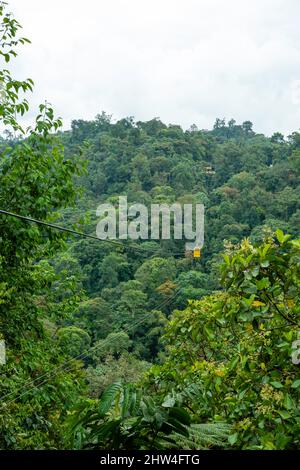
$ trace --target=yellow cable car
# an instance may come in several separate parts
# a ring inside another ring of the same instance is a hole
[[[201,252],[199,247],[195,247],[194,250],[193,254],[194,258],[200,258],[201,256]]]

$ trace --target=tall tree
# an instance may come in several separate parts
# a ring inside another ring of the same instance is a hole
[[[80,381],[76,363],[69,364],[69,370],[61,371],[66,356],[55,347],[50,325],[60,316],[64,316],[76,301],[72,275],[64,279],[64,288],[71,293],[59,302],[59,278],[52,267],[47,262],[37,262],[42,258],[52,256],[54,252],[63,246],[65,237],[43,226],[29,225],[24,221],[0,214],[0,334],[6,345],[7,361],[0,369],[0,392],[1,398],[0,425],[1,433],[0,448],[51,448],[60,446],[62,441],[61,420],[76,397]],[[55,119],[53,110],[48,103],[40,105],[34,126],[27,129],[23,128],[19,118],[28,111],[28,101],[22,96],[33,89],[32,79],[20,80],[13,78],[8,68],[11,59],[16,56],[19,46],[30,41],[19,36],[20,25],[10,13],[6,13],[6,3],[0,2],[0,59],[5,62],[0,71],[1,90],[0,119],[8,135],[13,137],[13,141],[2,142],[0,160],[0,209],[48,221],[57,218],[59,209],[75,202],[77,192],[73,182],[73,175],[79,172],[80,164],[75,158],[65,158],[64,150],[56,134],[61,125],[61,119]]]

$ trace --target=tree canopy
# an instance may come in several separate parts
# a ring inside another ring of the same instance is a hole
[[[270,137],[257,133],[249,119],[239,125],[234,119],[217,118],[211,130],[199,130],[194,124],[187,131],[174,124],[165,124],[157,118],[144,122],[129,117],[118,120],[102,111],[93,121],[73,120],[70,130],[64,131],[50,104],[46,102],[39,106],[34,124],[25,130],[21,119],[30,109],[26,97],[33,89],[33,81],[14,79],[10,64],[21,47],[30,41],[20,35],[20,25],[0,2],[0,79],[1,89],[0,118],[3,130],[0,140],[0,322],[0,340],[5,341],[6,363],[0,365],[0,448],[5,450],[34,449],[199,449],[206,448],[263,449],[299,449],[299,350],[300,274],[300,133],[296,131],[287,137],[277,132]],[[123,240],[113,243],[84,237],[95,234],[97,222],[96,209],[100,203],[109,203],[116,207],[119,195],[127,195],[129,203],[158,204],[205,204],[205,240],[200,260],[185,252],[185,240]],[[58,230],[46,223],[55,223],[70,231]]]

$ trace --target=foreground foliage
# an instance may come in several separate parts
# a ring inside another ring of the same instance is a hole
[[[177,393],[183,393],[185,402],[192,409],[199,420],[209,417],[214,420],[224,420],[235,427],[229,438],[229,443],[242,449],[282,449],[299,447],[300,403],[300,386],[299,365],[292,362],[293,344],[299,335],[300,311],[300,277],[299,273],[300,259],[300,240],[293,240],[278,229],[275,238],[269,237],[260,245],[252,245],[247,239],[242,243],[240,249],[225,253],[222,268],[224,291],[204,298],[199,301],[191,301],[186,310],[174,312],[164,337],[168,345],[168,358],[162,367],[153,367],[148,379],[158,387],[159,393],[167,393],[176,398]]]
[[[214,446],[223,446],[230,428],[223,423],[207,425],[192,424],[190,415],[185,409],[167,400],[158,403],[155,397],[148,396],[142,388],[138,388],[130,384],[114,383],[104,391],[99,401],[92,402],[81,410],[76,410],[75,415],[69,421],[73,437],[73,445],[90,449],[123,449],[160,450],[171,448],[199,449]]]

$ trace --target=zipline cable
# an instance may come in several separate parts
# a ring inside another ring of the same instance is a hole
[[[76,360],[83,359],[89,357],[91,353],[96,350],[100,347],[103,347],[111,341],[106,339],[104,339],[102,344],[93,346],[87,354],[82,353],[70,359],[59,366],[37,377],[33,380],[26,381],[18,391],[22,391],[22,390],[27,388],[27,385],[33,385],[23,392],[24,393],[19,394],[14,398],[5,403],[2,403],[2,406],[7,406],[28,393],[32,390],[36,389],[40,387],[47,382],[51,378],[62,370],[67,372],[72,369],[73,365],[66,369],[66,365],[72,363]],[[170,298],[166,299],[162,302],[153,308],[152,310],[157,310],[174,302],[175,298],[178,296],[182,289],[180,287]],[[121,331],[127,333],[128,333],[134,328],[138,326],[144,322],[148,318],[150,314],[148,314],[134,322],[126,328]],[[15,394],[17,392],[15,391],[1,396],[0,399],[2,401],[6,398]],[[45,380],[37,385],[33,384],[43,378],[45,378]]]
[[[48,222],[42,221],[41,220],[0,209],[0,214],[2,214],[22,220],[26,222],[34,223],[74,235],[91,239],[102,242],[102,241],[126,248],[150,253],[151,251],[155,254],[159,250],[151,250],[135,246],[127,246],[122,243],[115,240],[101,239],[95,236],[91,235]],[[84,355],[83,353],[73,358],[61,365],[56,369],[54,369],[32,380],[26,381],[19,390],[26,388],[26,384],[31,385],[45,377],[50,376],[57,371],[58,372],[68,364],[68,362],[72,362],[77,359],[83,359],[89,356],[91,352],[99,347],[99,345],[91,348],[88,354]],[[171,298],[167,299],[155,307],[156,310],[161,308],[174,301],[181,290],[180,287],[173,295]],[[148,316],[148,314],[131,325],[123,331],[128,332],[133,328],[144,322],[144,321]],[[14,391],[0,397],[0,401],[16,393]],[[7,405],[24,395],[22,394],[5,404]],[[100,346],[104,347],[106,343],[105,339]],[[172,253],[172,255],[178,254],[182,256],[183,253]],[[43,385],[47,380],[38,385],[39,386]],[[37,388],[34,385],[31,389]],[[24,393],[28,393],[29,389]]]
[[[55,224],[48,222],[43,221],[27,216],[25,216],[4,210],[0,208],[0,214],[16,218],[22,220],[26,222],[35,223],[39,225],[45,226],[63,232],[82,237],[95,240],[100,242],[104,242],[112,244],[116,246],[119,246],[125,249],[129,249],[136,250],[146,253],[158,253],[159,249],[150,249],[135,245],[135,246],[126,245],[116,240],[108,239],[101,239],[97,236],[78,231],[71,229]],[[171,256],[179,255],[183,256],[185,254],[182,252],[175,252],[170,255]]]

